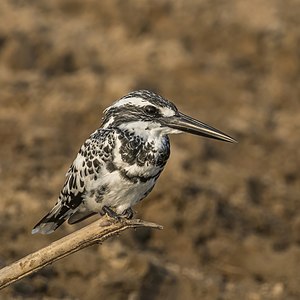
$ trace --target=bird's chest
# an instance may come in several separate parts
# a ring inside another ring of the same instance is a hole
[[[158,169],[162,169],[166,163],[169,157],[170,153],[170,149],[169,140],[167,136],[152,137],[151,135],[147,136],[142,136],[138,135],[128,132],[124,132],[120,131],[117,136],[117,140],[115,152],[115,161],[118,166],[127,170],[132,174],[136,173],[136,175],[141,174],[156,173]]]

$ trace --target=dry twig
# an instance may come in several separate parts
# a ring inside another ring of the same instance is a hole
[[[29,275],[46,266],[58,260],[82,249],[97,243],[101,243],[108,238],[117,234],[129,228],[135,228],[144,227],[162,229],[162,226],[157,224],[137,219],[131,220],[122,220],[121,222],[117,222],[113,219],[107,216],[105,216],[87,226],[52,243],[48,246],[28,255],[25,257],[0,270],[0,289],[1,289],[22,278]]]

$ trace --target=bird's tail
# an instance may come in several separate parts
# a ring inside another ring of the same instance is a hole
[[[40,233],[43,234],[49,234],[55,231],[61,224],[67,220],[74,211],[69,207],[58,202],[49,213],[36,224],[32,230],[32,234]]]

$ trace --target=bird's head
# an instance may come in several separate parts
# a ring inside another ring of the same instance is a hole
[[[180,112],[174,104],[156,93],[146,90],[141,90],[132,92],[121,98],[105,110],[102,126],[104,128],[119,128],[123,130],[127,130],[140,133],[150,131],[159,135],[162,135],[186,132],[197,135],[216,139],[228,142],[236,142],[234,139],[222,132],[204,123],[186,115]]]

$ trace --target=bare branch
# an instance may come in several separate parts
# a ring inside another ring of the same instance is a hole
[[[116,235],[129,228],[134,228],[145,227],[158,229],[162,229],[162,226],[157,224],[137,219],[131,220],[124,219],[120,223],[107,216],[105,216],[87,226],[52,243],[48,246],[28,255],[25,257],[0,270],[0,289],[1,289],[22,278],[29,275],[46,266],[58,260],[82,249],[97,243],[101,243],[110,237]]]

